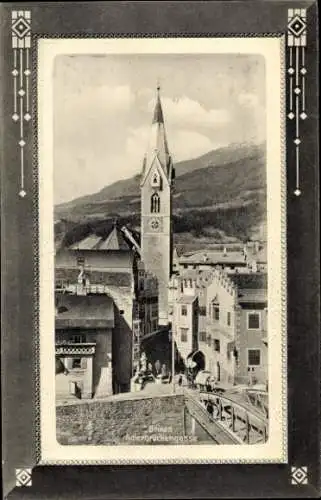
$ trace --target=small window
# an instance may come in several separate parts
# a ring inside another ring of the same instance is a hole
[[[209,336],[211,335],[207,336],[207,346],[210,347],[211,345],[211,336]]]
[[[253,329],[257,330],[260,329],[260,313],[256,312],[251,312],[253,313],[248,313],[248,329]]]
[[[231,324],[231,313],[229,312],[227,312],[227,325],[230,326]]]
[[[187,269],[188,268],[188,264],[183,264],[184,269]]]
[[[180,329],[181,333],[181,342],[187,342],[187,338],[188,330],[187,328],[182,328]]]
[[[248,352],[248,365],[249,367],[254,366],[259,366],[261,363],[261,353],[260,349],[249,349]]]
[[[214,320],[218,321],[220,317],[220,310],[218,305],[213,305],[212,308],[212,316]]]
[[[187,307],[186,305],[182,305],[181,310],[181,315],[183,316],[187,316]]]
[[[200,333],[199,331],[199,338],[200,342],[206,342],[206,333],[205,331],[201,331]]]
[[[85,262],[85,261],[84,257],[79,257],[81,256],[77,257],[77,264],[80,268],[80,266],[84,266]]]
[[[73,358],[72,361],[72,369],[77,369],[81,368],[81,358]]]
[[[202,316],[206,316],[206,307],[201,306],[199,309],[199,315]]]
[[[213,341],[213,345],[214,351],[219,352],[220,352],[220,340],[218,339],[214,339]]]

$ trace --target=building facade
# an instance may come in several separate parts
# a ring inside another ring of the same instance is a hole
[[[234,272],[218,267],[208,270],[182,270],[179,275],[173,276],[170,283],[169,310],[176,342],[179,351],[186,364],[190,354],[196,350],[202,353],[206,370],[211,372],[218,381],[229,384],[242,383],[267,383],[267,277],[265,273],[255,272],[248,270]]]
[[[57,250],[55,258],[55,287],[57,292],[78,296],[87,296],[89,301],[94,300],[94,296],[104,296],[112,299],[114,306],[114,331],[118,333],[112,337],[112,361],[114,373],[113,380],[113,393],[129,391],[133,368],[135,344],[145,335],[150,334],[158,328],[158,291],[156,278],[146,271],[137,251],[131,245],[126,247],[122,238],[122,231],[115,226],[104,240],[93,234],[68,248]]]
[[[114,305],[112,299],[104,295],[87,296],[83,295],[67,294],[59,292],[55,297],[56,303],[55,326],[56,374],[56,400],[81,399],[89,399],[109,396],[114,393],[113,386],[119,378],[118,368],[113,361],[113,335],[115,331]]]

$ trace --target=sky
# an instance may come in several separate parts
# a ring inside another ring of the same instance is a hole
[[[262,143],[265,139],[265,67],[263,56],[229,54],[179,55],[171,54],[157,55],[153,54],[125,55],[61,55],[56,57],[54,67],[54,189],[55,205],[83,195],[93,193],[118,180],[127,178],[139,173],[147,146],[155,102],[157,83],[161,88],[161,97],[168,143],[174,162],[195,158],[212,150],[234,143]]]

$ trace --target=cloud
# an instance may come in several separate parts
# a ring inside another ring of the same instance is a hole
[[[223,125],[227,125],[230,122],[231,118],[229,111],[225,109],[205,109],[200,103],[185,96],[181,97],[183,98],[173,99],[165,97],[162,98],[162,102],[164,113],[166,117],[166,121],[168,121],[175,125],[183,127],[193,126],[194,127],[219,127]],[[155,101],[151,100],[148,104],[148,109],[151,110],[155,107]]]
[[[257,95],[252,93],[240,93],[238,96],[238,103],[242,106],[249,107],[253,108],[259,106],[259,100]]]
[[[170,152],[175,163],[181,161],[188,159],[195,158],[216,148],[222,146],[222,144],[217,144],[211,140],[208,136],[196,131],[174,127],[171,125],[170,127],[166,127],[168,144]],[[130,162],[135,164],[139,168],[141,167],[143,157],[148,148],[150,137],[150,126],[144,126],[130,129],[126,141],[126,154]]]

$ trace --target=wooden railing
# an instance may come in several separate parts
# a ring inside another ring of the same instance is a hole
[[[206,393],[204,392],[199,395],[201,401],[205,407],[211,404],[213,411],[211,417],[214,421],[218,422],[225,428],[229,430],[239,438],[243,443],[250,444],[256,444],[266,442],[268,435],[268,420],[263,413],[246,401],[242,402],[235,401],[232,397],[225,395]]]

